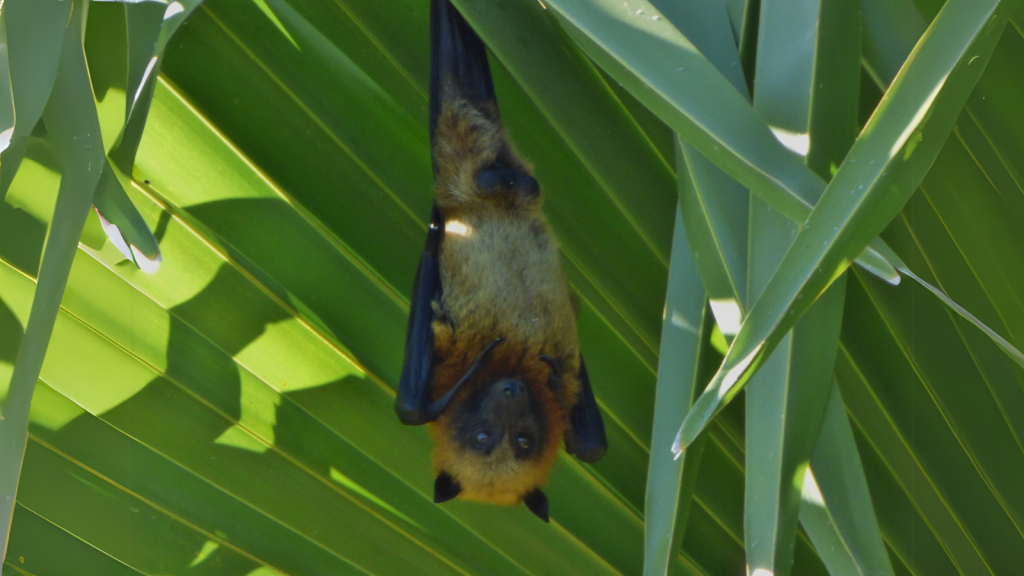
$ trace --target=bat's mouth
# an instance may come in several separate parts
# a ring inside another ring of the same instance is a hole
[[[463,385],[472,378],[473,375],[486,365],[493,349],[505,339],[499,338],[489,344],[474,361],[470,367],[454,386],[444,395],[429,406],[426,411],[426,421],[430,422],[434,421],[442,415],[452,400]]]

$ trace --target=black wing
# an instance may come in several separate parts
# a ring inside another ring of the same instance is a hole
[[[437,124],[445,97],[457,96],[475,103],[492,103],[481,108],[497,115],[496,99],[484,44],[448,0],[431,0],[431,13],[430,137],[433,148]],[[439,263],[441,243],[445,224],[436,204],[433,208],[425,247],[416,274],[407,332],[404,363],[395,404],[396,413],[404,424],[419,425],[428,422],[427,409],[432,401],[431,370],[433,362],[433,328],[434,313],[432,303],[440,300],[442,293]]]
[[[565,440],[567,452],[574,455],[582,461],[590,463],[599,460],[607,450],[607,442],[602,417],[591,387],[585,365],[581,354],[578,378],[580,385],[579,397],[569,416],[570,428],[567,432]]]
[[[394,409],[403,423],[409,425],[421,425],[427,422],[426,411],[432,400],[431,373],[434,341],[432,325],[434,317],[432,302],[439,301],[442,294],[439,269],[440,243],[443,237],[444,223],[438,209],[434,205],[425,247],[416,273],[407,329],[404,362]]]
[[[459,96],[476,104],[489,103],[494,105],[485,107],[497,114],[496,98],[485,47],[482,41],[449,0],[431,0],[431,64],[429,110],[429,126],[432,146],[436,135],[437,122],[440,115],[444,97],[455,95],[446,93],[446,88],[456,88]]]

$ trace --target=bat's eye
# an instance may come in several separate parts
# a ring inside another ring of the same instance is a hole
[[[516,438],[516,442],[518,447],[521,451],[527,451],[531,449],[533,445],[531,437],[525,434],[521,434]]]
[[[477,446],[485,446],[490,440],[490,433],[486,431],[480,431],[475,435],[474,440]]]

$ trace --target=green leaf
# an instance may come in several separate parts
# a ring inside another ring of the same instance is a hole
[[[131,182],[107,159],[104,166],[104,171],[98,183],[93,200],[94,205],[104,231],[115,247],[128,259],[145,271],[151,273],[158,269],[162,260],[156,240],[125,192],[125,184]]]
[[[995,574],[1014,571],[1022,559],[1019,504],[1012,503],[1020,494],[1007,483],[1019,472],[1024,456],[1000,409],[987,390],[956,329],[953,317],[919,285],[912,283],[899,290],[884,290],[861,276],[849,287],[848,316],[858,320],[844,323],[844,361],[837,364],[844,397],[874,445],[962,573]],[[874,345],[867,347],[857,339],[866,332],[874,334]],[[912,545],[902,551],[913,555]]]
[[[226,367],[209,349],[209,345],[179,324],[170,326],[172,356],[165,371],[158,370],[132,353],[150,354],[161,349],[152,339],[166,337],[167,323],[159,324],[143,298],[135,298],[141,316],[148,318],[150,330],[138,330],[130,340],[116,344],[66,312],[59,316],[42,378],[51,387],[120,432],[150,448],[226,493],[269,516],[253,526],[254,534],[266,537],[266,524],[280,524],[307,539],[305,547],[321,548],[339,558],[370,571],[401,571],[419,565],[435,573],[454,573],[451,554],[436,555],[403,521],[347,492],[328,478],[325,464],[338,457],[335,446],[321,444],[325,436],[322,425],[288,431],[294,410],[277,409],[286,402],[251,374],[231,374],[231,360]],[[297,462],[294,456],[275,446],[287,442],[292,434],[314,444],[322,453],[317,462]],[[223,395],[232,375],[241,389],[233,407]],[[373,553],[373,541],[397,552],[387,558]],[[192,423],[189,428],[170,435],[182,417]],[[181,363],[205,375],[209,381],[198,381]],[[258,557],[277,550],[263,545],[252,552]],[[221,390],[221,397],[212,396],[204,386]],[[247,481],[259,469],[260,482]],[[96,441],[96,448],[112,442]],[[85,298],[78,294],[78,308]],[[324,553],[313,556],[323,562]],[[90,315],[103,316],[87,309]]]
[[[704,156],[789,218],[797,222],[805,220],[824,188],[824,181],[800,163],[780,142],[744,99],[686,37],[645,0],[637,0],[624,10],[616,0],[599,0],[589,5],[565,0],[553,0],[551,4],[568,32],[591,57]],[[877,254],[870,250],[862,256],[867,269],[879,272],[890,281],[898,281],[898,274]]]
[[[651,0],[651,4],[680,31],[736,90],[749,101],[750,97],[743,71],[739,65],[739,54],[735,39],[729,32],[731,26],[730,17],[736,1],[700,2],[691,1],[675,2],[664,0]]]
[[[655,425],[648,473],[645,574],[667,574],[669,551],[678,549],[685,533],[703,448],[697,446],[683,458],[668,460],[673,417],[684,417],[698,388],[695,381],[704,375],[704,371],[696,372],[699,347],[702,341],[705,348],[713,320],[706,307],[690,301],[691,311],[675,310],[670,300],[664,318],[658,392],[655,404]],[[676,135],[675,142],[681,217],[676,226],[677,243],[673,250],[673,259],[689,268],[689,277],[677,262],[670,276],[669,298],[674,291],[683,296],[676,287],[703,280],[712,297],[735,302],[742,300],[736,291],[745,281],[746,207],[748,192]],[[728,70],[737,58],[734,44],[719,41],[729,34],[725,5],[716,3],[659,3],[673,22],[694,34],[702,51],[710,55],[720,70]],[[738,224],[723,234],[716,229],[715,222],[723,218]],[[741,74],[734,68],[733,80],[738,89],[746,89]],[[699,324],[693,320],[699,313],[703,318],[703,328],[696,341],[693,332]],[[689,377],[677,373],[685,369],[691,361]],[[698,282],[691,291],[697,293]],[[687,255],[679,255],[684,247]]]
[[[126,90],[125,126],[110,152],[110,156],[116,167],[126,174],[130,174],[138,147],[141,140],[163,57],[164,50],[170,39],[187,17],[198,7],[202,0],[181,0],[164,7],[157,3],[128,8],[125,15],[129,41],[128,50],[128,76]]]
[[[738,49],[743,32],[743,29],[746,18],[745,18],[747,11],[753,3],[746,0],[726,0],[725,4],[728,10],[729,19],[733,30],[734,44]]]
[[[0,409],[0,436],[4,439],[0,445],[0,493],[4,497],[0,506],[0,527],[6,540],[11,521],[25,446],[26,431],[33,389],[39,376],[66,283],[96,185],[103,167],[103,147],[83,46],[85,7],[70,17],[60,52],[60,63],[52,92],[43,114],[51,139],[64,165],[58,198],[39,273],[39,285],[32,301],[32,307],[4,402]],[[43,17],[46,13],[26,12],[21,17]]]
[[[877,84],[884,89],[890,85],[924,32],[927,24],[914,4],[913,0],[863,0],[861,9],[863,24],[863,57],[866,68]]]
[[[782,212],[797,220],[804,218],[824,184],[785,149],[735,88],[654,6],[643,0],[624,6],[612,0],[600,0],[586,4],[555,0],[550,2],[569,33],[595,60],[698,150],[743,184],[760,193],[771,195]]]
[[[11,89],[8,43],[6,31],[6,10],[0,13],[0,153],[9,146],[13,135],[15,121],[13,95]],[[3,199],[4,194],[0,194],[0,199]]]
[[[113,143],[107,165],[94,196],[94,203],[104,230],[114,245],[128,259],[148,272],[154,272],[160,265],[160,256],[156,240],[126,195],[124,186],[130,186],[130,176],[135,154],[141,135],[159,68],[158,63],[159,54],[153,52],[160,30],[166,5],[155,2],[140,2],[108,7],[123,13],[124,36],[127,40],[127,68],[122,70],[126,73],[124,122],[119,136]],[[97,44],[121,42],[124,38],[103,30],[96,30]]]
[[[19,506],[75,536],[83,547],[92,547],[97,557],[105,555],[112,560],[119,559],[125,568],[132,568],[143,574],[192,570],[237,570],[244,575],[261,567],[261,563],[236,545],[238,538],[220,531],[222,535],[205,531],[160,507],[75,460],[34,433],[30,438],[25,458],[23,487],[19,494]],[[141,476],[152,473],[144,454],[135,449],[131,456],[136,457],[134,471]],[[341,562],[331,565],[315,564],[309,561],[302,569],[331,569],[341,573],[357,573]],[[79,424],[76,431],[108,448],[115,446]],[[41,565],[40,554],[29,552],[26,564]],[[66,403],[71,402],[40,382],[39,390],[48,389],[49,393]],[[180,488],[192,488],[196,498],[206,495],[186,481]],[[315,550],[299,547],[309,560],[318,557]],[[285,573],[300,567],[284,565],[272,573]],[[14,531],[15,537],[25,529],[16,516]],[[248,525],[254,533],[263,528],[258,521]],[[295,545],[294,539],[281,532],[275,535]],[[164,467],[173,479],[180,480],[182,475]],[[46,537],[56,547],[60,540]],[[25,550],[12,549],[12,553],[25,553]]]
[[[968,100],[966,108],[1004,165],[1002,170],[1008,171],[1018,187],[1024,184],[1024,159],[1021,155],[1024,145],[1020,135],[1013,132],[1021,123],[1021,114],[1019,109],[1014,107],[1011,99],[1001,91],[1017,89],[1021,83],[1020,79],[1005,73],[1017,70],[1015,58],[1020,51],[1021,35],[1007,34],[1002,43],[1007,49],[990,63],[989,68],[1000,72],[986,75],[976,91]]]
[[[816,433],[820,428],[828,395],[845,290],[841,278],[823,295],[784,339],[754,378],[746,396],[747,464],[745,508],[745,538],[748,570],[753,574],[759,569],[782,575],[789,574],[801,505],[801,493],[808,462],[815,447]],[[757,228],[763,226],[755,221],[754,241],[765,238]],[[778,214],[773,215],[791,226]]]
[[[61,40],[65,35],[65,29],[70,27],[71,3],[60,0],[12,0],[4,4],[5,12],[12,94],[16,114],[15,135],[25,137],[29,135],[43,113],[56,77],[61,56]]]
[[[730,337],[735,334],[742,315],[746,283],[749,192],[686,143],[680,142],[679,161],[683,166],[677,171],[680,175],[680,200],[691,245],[697,247],[694,257],[713,307],[724,307],[735,309],[732,325],[719,317],[720,326],[725,325]]]
[[[889,39],[885,45],[879,46],[872,56],[876,62],[873,67],[881,72],[875,73],[880,86],[885,86],[897,72],[902,59],[909,54],[913,43],[921,35],[917,24],[921,19],[916,7],[907,0],[864,7],[866,25],[873,27],[871,35]],[[880,246],[879,251],[899,270],[924,286],[952,310],[973,324],[988,336],[1009,356],[1024,367],[1024,354],[984,322],[958,303],[943,290],[917,276],[888,247]],[[974,117],[981,116],[989,134],[1000,129],[984,119],[990,113],[991,105],[983,94],[981,97],[973,96],[968,100],[967,110],[975,110]],[[1011,65],[997,61],[996,66],[1004,68],[1001,72],[994,70],[985,77],[1012,82]],[[991,93],[996,96],[1005,91],[1010,92],[1013,88],[981,85],[977,92]],[[895,21],[907,21],[912,25],[899,27],[898,31],[889,30],[888,26]],[[1013,144],[1004,140],[1000,144],[1004,150],[1013,149]],[[964,118],[969,127],[976,126],[975,121]],[[1007,157],[1012,158],[1013,154],[1004,153]],[[994,167],[1001,170],[1005,167]]]
[[[1015,362],[1024,367],[1024,354],[1006,339],[948,296],[945,292],[913,273],[902,261],[898,261],[897,268],[903,273],[914,279],[927,289],[952,310],[981,330],[1004,352]]]
[[[71,534],[22,505],[18,505],[15,510],[14,521],[15,529],[7,546],[8,556],[3,566],[6,574],[10,568],[13,573],[35,576],[76,573],[103,574],[113,576],[141,576],[141,572],[134,570],[76,538]]]
[[[680,430],[680,449],[691,442],[706,424],[743,386],[799,317],[899,210],[927,172],[950,131],[956,116],[981,73],[1006,23],[996,11],[998,1],[950,3],[934,21],[912,57],[891,86],[885,98],[835,176],[763,294],[731,346],[722,367]]]
[[[886,547],[897,574],[921,575],[926,574],[956,575],[960,574],[938,537],[929,516],[928,522],[924,518],[931,510],[926,507],[915,507],[921,500],[917,498],[917,493],[928,491],[932,486],[922,489],[917,485],[903,484],[904,478],[897,479],[893,468],[889,468],[879,449],[865,435],[859,421],[855,421],[854,435],[871,491],[879,524],[885,537]],[[861,407],[844,396],[844,401],[852,411]],[[843,359],[841,354],[837,361],[837,375]],[[866,419],[872,425],[880,422]],[[916,480],[927,480],[918,476]],[[841,385],[845,392],[845,385]]]
[[[845,279],[840,279],[813,304],[753,377],[746,395],[747,464],[744,528],[748,573],[766,572],[784,576],[790,573],[801,505],[801,491],[827,403],[845,293]],[[852,15],[837,3],[814,2],[797,5],[767,0],[761,2],[754,107],[777,131],[793,141],[793,148],[820,174],[828,175],[828,162],[840,163],[854,137],[857,89],[850,90],[850,76],[855,87],[859,72],[859,30],[847,24]],[[751,203],[748,306],[757,301],[798,232],[798,226],[756,198]]]
[[[1019,439],[1024,426],[1019,410],[1024,397],[1020,388],[1020,369],[999,353],[998,349],[951,312],[936,314],[929,320],[922,319],[920,314],[944,309],[941,303],[931,298],[922,290],[918,290],[917,310],[902,311],[896,308],[907,295],[898,293],[879,297],[869,290],[875,304],[885,316],[890,330],[909,360],[919,372],[921,380],[956,436],[959,445],[983,476],[990,490],[1016,526],[1024,526],[1024,502],[1017,491],[1010,488],[1009,479],[1024,473],[1024,450]],[[948,206],[926,202],[927,196],[921,196],[906,211],[915,219],[913,233],[933,241],[950,232],[936,228],[935,206],[943,207],[942,216],[947,218]],[[914,262],[928,261],[927,273],[933,267],[947,277],[950,271],[961,267],[958,253],[936,254],[933,248],[922,254],[916,241],[900,229],[907,255]],[[944,346],[942,355],[933,355],[936,344]],[[990,195],[979,189],[979,201]],[[974,386],[964,387],[957,382],[972,382]],[[971,400],[971,409],[966,411],[964,401]],[[970,278],[966,278],[958,287],[972,283]],[[1010,306],[1000,301],[1000,309],[1008,310]],[[963,238],[962,231],[956,229],[958,242]]]
[[[354,68],[356,50],[344,55],[333,43],[341,40],[309,24],[292,23],[305,15],[277,12],[303,50],[299,54],[254,7],[245,3],[220,3],[203,8],[182,31],[163,69],[183,98],[160,128],[153,126],[157,105],[140,152],[136,180],[149,179],[157,193],[174,205],[185,206],[293,293],[287,298],[307,302],[335,333],[388,383],[396,380],[405,321],[401,306],[411,285],[429,206],[430,167],[424,116],[420,125],[369,78],[376,70]],[[616,329],[626,345],[614,347],[599,337],[585,347],[602,346],[603,377],[594,381],[637,439],[649,437],[649,402],[653,395],[655,354],[666,271],[606,196],[593,193],[600,188],[497,61],[493,68],[506,124],[517,145],[537,166],[537,176],[546,188],[545,211],[559,235],[569,274],[583,297],[584,316],[602,335]],[[262,193],[237,195],[216,159],[174,144],[196,132],[217,142],[224,137],[245,159],[232,162]],[[347,298],[361,298],[365,286],[383,286],[383,300],[339,302],[336,286],[345,286]],[[302,253],[298,261],[326,277],[312,282],[296,264],[293,249]],[[248,86],[267,95],[258,99],[237,98],[237,86]],[[642,509],[642,479],[633,478],[631,500]],[[399,30],[416,10],[384,19]],[[616,385],[620,381],[640,382],[635,393]],[[315,12],[315,22],[345,17]],[[275,133],[290,145],[278,146],[266,138]],[[373,349],[362,347],[370,338],[380,338]],[[210,51],[224,55],[214,60],[202,56]],[[279,203],[285,210],[258,210]]]
[[[894,572],[883,542],[868,485],[838,384],[833,381],[821,427],[803,486],[800,507],[800,520],[831,574],[872,575],[893,575]],[[876,498],[875,502],[882,502],[886,500]]]
[[[681,208],[690,244],[697,248],[693,252],[713,309],[732,306],[738,308],[741,315],[745,308],[749,192],[687,143],[681,141],[677,156]],[[737,90],[749,99],[742,73],[737,64],[739,56],[730,36],[728,14],[722,2],[658,2],[654,3],[730,81]],[[730,338],[737,327],[728,328]]]
[[[238,413],[239,405],[255,404],[256,410],[242,409],[240,425],[262,436],[265,447],[274,442],[310,469],[324,470],[321,483],[332,483],[326,472],[332,465],[364,487],[369,487],[445,542],[466,542],[466,529],[451,531],[454,523],[446,512],[431,502],[424,479],[429,472],[429,448],[425,433],[411,435],[393,416],[393,396],[376,380],[366,378],[332,348],[297,322],[280,320],[285,313],[234,269],[218,259],[201,240],[172,221],[167,227],[167,253],[180,254],[156,275],[144,275],[130,268],[118,267],[119,272],[146,287],[179,317],[170,319],[154,302],[82,252],[64,302],[71,312],[153,366],[167,366],[168,375],[225,414]],[[137,422],[133,433],[195,467],[213,449],[218,461],[239,449],[223,442],[211,447],[212,439],[233,425],[222,417],[197,418],[207,412],[186,401],[179,413],[165,411],[154,394],[168,387],[156,384],[111,415],[119,426],[132,422],[131,414],[154,409],[148,425]],[[54,383],[78,402],[114,404],[151,380],[149,376],[126,378],[132,364],[82,347],[90,340],[69,334],[53,347]],[[165,471],[166,466],[152,472],[156,485],[145,482],[147,496],[174,510],[187,509],[190,520],[212,532],[224,518],[250,518],[250,503],[203,505],[188,504],[206,479],[186,480]],[[570,539],[536,533],[535,519],[521,515],[512,527],[481,508],[467,515],[475,530],[491,535],[498,532],[518,543],[522,537],[538,539],[527,548],[534,551],[553,545],[568,563],[592,569],[588,556],[572,552]],[[231,463],[215,467],[217,483],[232,491],[259,492],[251,480],[258,477],[258,484],[281,478],[276,455],[272,452],[265,461],[255,463],[260,473],[230,474]],[[500,572],[508,568],[502,556],[477,542],[464,551],[448,550],[448,554]],[[126,454],[122,446],[88,436],[76,440],[76,458],[93,463],[104,454]],[[102,472],[122,482],[142,481],[149,476],[118,468],[125,461],[118,456]],[[246,530],[249,549],[270,550],[268,543],[281,541],[274,531]],[[188,324],[199,327],[256,372],[251,376],[191,329]],[[157,442],[161,430],[171,430],[182,417],[214,434],[197,430],[190,435],[175,434]],[[272,548],[282,557],[323,558],[282,542]],[[288,400],[268,398],[266,383],[294,396],[301,409]],[[388,448],[387,437],[400,437],[417,457]],[[321,494],[318,509],[337,506],[338,492]],[[261,319],[269,324],[261,338],[247,346],[241,344],[257,330]],[[366,453],[384,457],[388,470],[366,462]],[[198,294],[177,306],[166,303],[198,289]],[[58,374],[60,364],[79,365],[82,370]],[[285,490],[274,499],[287,503],[296,493]],[[287,479],[300,482],[305,475],[296,469]],[[178,283],[162,282],[166,274],[177,274]],[[135,320],[126,322],[122,310],[131,309]],[[310,564],[291,573],[315,573]],[[133,451],[129,461],[141,462],[142,455]],[[353,516],[340,512],[328,516],[339,519]],[[337,434],[355,445],[346,448]],[[247,461],[229,458],[244,469]],[[317,419],[329,425],[335,432],[327,432]],[[209,272],[215,279],[205,290]],[[254,527],[254,519],[239,521]],[[324,516],[307,510],[309,517]]]
[[[15,117],[14,130],[8,145],[0,155],[0,199],[4,198],[21,162],[27,141],[42,114],[55,80],[60,59],[61,40],[64,36],[71,10],[71,3],[60,0],[12,0],[4,5],[5,30],[7,34],[7,43],[11,91]]]
[[[890,309],[897,312],[892,319],[866,322],[871,316],[860,311],[847,319],[850,325],[866,323],[843,337],[852,353],[857,353],[860,378],[874,390],[868,404],[851,404],[852,414],[863,413],[864,431],[879,448],[905,489],[906,504],[896,508],[910,510],[910,497],[927,524],[910,525],[888,504],[876,507],[891,546],[920,574],[959,573],[949,565],[945,548],[965,573],[992,573],[977,549],[987,545],[975,508],[995,509],[986,504],[996,472],[1015,459],[1020,447],[1010,449],[995,467],[976,460],[977,449],[948,433],[949,422],[963,422],[957,411],[963,400],[939,400],[938,410],[929,415],[929,389],[919,385],[914,369],[930,375],[928,381],[942,381],[948,372],[956,386],[931,384],[931,390],[970,390],[974,407],[988,406],[989,414],[984,427],[993,442],[1007,425],[1018,439],[1021,435],[1021,370],[995,344],[960,318],[947,312],[953,322],[931,322],[925,327],[919,312],[911,316],[910,332],[935,341],[934,333],[941,333],[948,347],[915,354],[913,368],[891,357],[892,338],[881,338],[873,351],[862,351],[855,338],[879,327],[883,333],[908,322],[898,303],[911,303],[924,314],[942,309],[928,292],[916,288],[917,297],[904,296]],[[920,277],[937,285],[1003,336],[1012,341],[1019,312],[1018,298],[1005,289],[1017,267],[1003,268],[1006,262],[1019,260],[1015,222],[1021,213],[1020,191],[1003,160],[1014,158],[1005,140],[995,148],[969,110],[959,116],[954,137],[949,139],[928,177],[886,236]],[[986,103],[1001,96],[999,91],[1020,58],[1023,42],[1018,34],[1007,30],[993,56],[968,102]],[[1007,134],[1020,124],[1015,109],[1000,105],[1000,122],[988,124]],[[883,491],[875,473],[870,485],[877,502],[895,502],[892,489]],[[974,493],[969,467],[973,466],[984,476],[987,488]],[[913,439],[925,437],[941,445],[936,454]],[[884,412],[890,424],[863,408],[871,403],[878,403],[875,413]],[[913,544],[906,535],[910,529],[926,537]],[[957,424],[956,434],[970,434],[972,428]],[[891,367],[886,371],[875,370],[876,362]],[[979,372],[960,371],[973,363]],[[926,543],[939,535],[943,545]],[[1003,512],[989,520],[1002,523]],[[962,495],[973,491],[974,498],[964,499]],[[957,366],[957,359],[968,361],[966,366]],[[905,393],[918,401],[907,402]],[[899,433],[885,431],[898,426]],[[1020,546],[1010,542],[1008,550]],[[907,472],[919,467],[917,475]],[[889,390],[895,384],[903,390]]]
[[[758,454],[747,467],[753,473],[770,462],[774,465],[762,474],[748,476],[748,534],[774,534],[773,546],[757,548],[748,542],[748,565],[760,563],[779,574],[788,572],[787,540],[792,539],[797,515],[832,574],[893,574],[887,557],[838,389],[832,384],[831,369],[835,356],[844,287],[832,286],[807,312],[773,356],[788,352],[788,370],[771,372],[773,359],[753,378],[755,386],[747,392],[748,430],[758,431],[748,437],[748,455]],[[758,63],[758,91],[754,106],[767,120],[795,134],[808,134],[810,144],[806,157],[808,165],[825,179],[841,164],[855,139],[860,52],[857,12],[847,3],[823,2],[818,6],[795,7],[766,1],[761,7],[762,22]],[[751,244],[762,257],[752,269],[754,287],[763,287],[782,251],[769,256],[770,237]],[[783,222],[766,208],[757,211],[763,220]],[[803,36],[801,30],[817,30],[816,36]],[[857,506],[849,506],[846,498],[858,498]],[[752,230],[766,229],[755,220]],[[804,44],[786,39],[806,37]],[[766,507],[755,509],[758,498]]]
[[[124,191],[130,184],[130,177],[150,106],[160,68],[164,48],[176,29],[199,4],[201,0],[192,0],[166,5],[160,2],[143,2],[124,6],[126,34],[128,39],[128,52],[125,120],[121,132],[110,151],[107,167],[99,183],[94,198],[94,203],[105,232],[121,253],[146,272],[154,273],[162,261],[157,241]]]
[[[706,298],[687,240],[681,216],[677,210],[676,225],[663,325],[650,459],[648,467],[645,509],[645,574],[668,574],[673,554],[680,548],[688,516],[693,487],[702,453],[699,449],[687,453],[685,458],[672,459],[670,452],[672,433],[677,423],[687,412],[697,390],[702,350],[710,333],[710,320],[707,316]]]

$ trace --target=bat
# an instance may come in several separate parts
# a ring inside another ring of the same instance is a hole
[[[400,421],[409,425],[430,424],[435,472],[434,501],[440,503],[457,498],[508,506],[521,503],[547,523],[550,503],[542,491],[561,447],[586,463],[600,459],[607,449],[604,426],[579,348],[574,299],[561,265],[557,243],[541,210],[542,191],[529,165],[516,151],[502,127],[485,46],[449,0],[431,0],[431,62],[429,122],[435,185],[434,202],[425,247],[416,273],[406,339],[404,363],[395,404]]]

